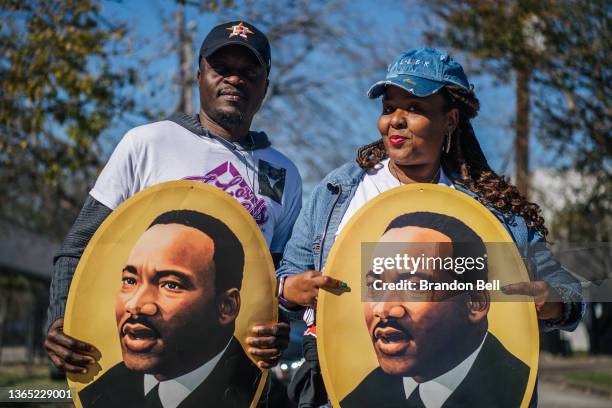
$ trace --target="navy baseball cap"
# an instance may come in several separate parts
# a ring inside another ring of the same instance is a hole
[[[422,47],[407,52],[399,56],[395,62],[388,67],[386,78],[377,82],[369,89],[367,94],[369,98],[374,99],[383,94],[387,85],[397,86],[419,97],[424,97],[434,94],[444,86],[450,84],[457,85],[469,91],[474,87],[469,84],[467,77],[461,65],[451,58],[448,54],[434,48]]]
[[[250,23],[242,21],[234,21],[218,25],[211,30],[202,43],[200,50],[198,63],[200,63],[202,58],[207,58],[222,47],[232,44],[237,44],[242,45],[249,49],[257,58],[263,67],[266,68],[266,72],[269,76],[271,65],[271,53],[269,41],[265,35],[258,29]]]

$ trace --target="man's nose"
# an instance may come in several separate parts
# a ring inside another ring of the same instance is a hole
[[[132,315],[147,315],[151,316],[156,314],[158,310],[155,300],[155,289],[153,285],[144,284],[140,287],[128,301],[126,304],[126,311]]]
[[[225,81],[229,83],[234,86],[242,85],[244,82],[244,78],[243,80],[242,76],[237,73],[234,72],[229,74],[225,77]]]
[[[374,307],[374,312],[376,316],[382,320],[385,320],[391,318],[400,319],[404,317],[408,313],[404,307],[401,303],[393,302],[377,302]]]

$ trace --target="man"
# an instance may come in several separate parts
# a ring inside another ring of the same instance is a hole
[[[405,279],[417,283],[415,292],[401,293],[386,292],[381,295],[369,294],[369,301],[379,296],[378,301],[364,303],[365,320],[379,364],[341,403],[341,407],[424,407],[428,408],[451,407],[518,407],[523,399],[530,368],[510,353],[488,329],[487,316],[490,304],[489,292],[476,290],[458,291],[419,291],[418,281],[424,280],[431,283],[449,283],[455,280],[464,283],[475,283],[479,280],[487,280],[487,267],[465,271],[460,274],[433,266],[433,261],[429,268],[421,265],[414,274],[395,269],[385,270],[380,276],[383,282],[399,282]],[[402,249],[398,254],[414,257],[429,257],[433,259],[486,258],[486,249],[480,237],[471,229],[456,218],[440,214],[420,212],[401,215],[390,223],[380,241],[379,247],[387,251],[400,245]],[[373,292],[374,273],[368,272],[366,279],[369,293]]]
[[[79,393],[84,407],[199,407],[204,402],[212,406],[235,407],[248,407],[254,398],[261,372],[245,354],[238,340],[233,337],[235,321],[240,310],[240,291],[244,266],[244,251],[241,243],[231,230],[220,220],[199,212],[187,210],[176,210],[159,215],[136,243],[122,272],[122,286],[117,295],[116,308],[116,321],[124,361],[116,365]]]
[[[265,35],[249,23],[237,21],[220,25],[212,29],[201,45],[197,78],[201,105],[199,113],[193,116],[178,114],[166,120],[134,128],[123,137],[93,187],[80,214],[55,258],[48,314],[49,327],[45,347],[53,363],[69,372],[84,373],[94,361],[95,348],[63,333],[63,316],[70,283],[83,250],[98,227],[111,212],[124,201],[141,190],[161,182],[183,179],[196,180],[214,185],[236,198],[255,219],[268,243],[275,262],[279,260],[301,206],[301,179],[296,168],[290,160],[273,148],[264,133],[249,131],[254,114],[260,107],[267,90],[271,62],[269,44]],[[249,352],[261,360],[259,366],[266,369],[277,363],[281,351],[288,343],[288,325],[281,323],[255,326],[248,341],[251,347]],[[276,176],[274,188],[270,189],[269,173]],[[267,170],[264,175],[259,172],[263,167]]]

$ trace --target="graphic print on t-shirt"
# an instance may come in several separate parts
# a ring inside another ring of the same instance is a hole
[[[259,194],[265,195],[280,204],[282,204],[282,198],[285,184],[286,168],[277,168],[273,166],[268,162],[260,159],[259,161],[258,170]]]
[[[182,178],[185,180],[192,180],[210,184],[224,191],[234,197],[253,217],[258,225],[264,224],[268,220],[266,204],[263,199],[257,197],[251,187],[232,163],[228,161],[226,161],[203,176],[190,176]]]

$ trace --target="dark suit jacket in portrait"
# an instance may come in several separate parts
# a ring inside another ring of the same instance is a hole
[[[528,366],[507,351],[497,338],[489,332],[485,341],[471,368],[464,379],[444,403],[442,408],[518,408],[523,399],[530,371]],[[379,367],[374,370],[348,395],[340,402],[341,408],[364,408],[368,407],[385,408],[408,408],[402,377],[387,374]]]
[[[228,347],[206,379],[179,404],[178,408],[194,408],[203,406],[237,408],[249,407],[255,395],[261,376],[261,372],[253,362],[248,358],[238,340],[232,336]],[[122,361],[111,368],[95,381],[79,392],[79,396],[84,408],[106,408],[145,407],[144,384],[144,374],[129,370]]]

